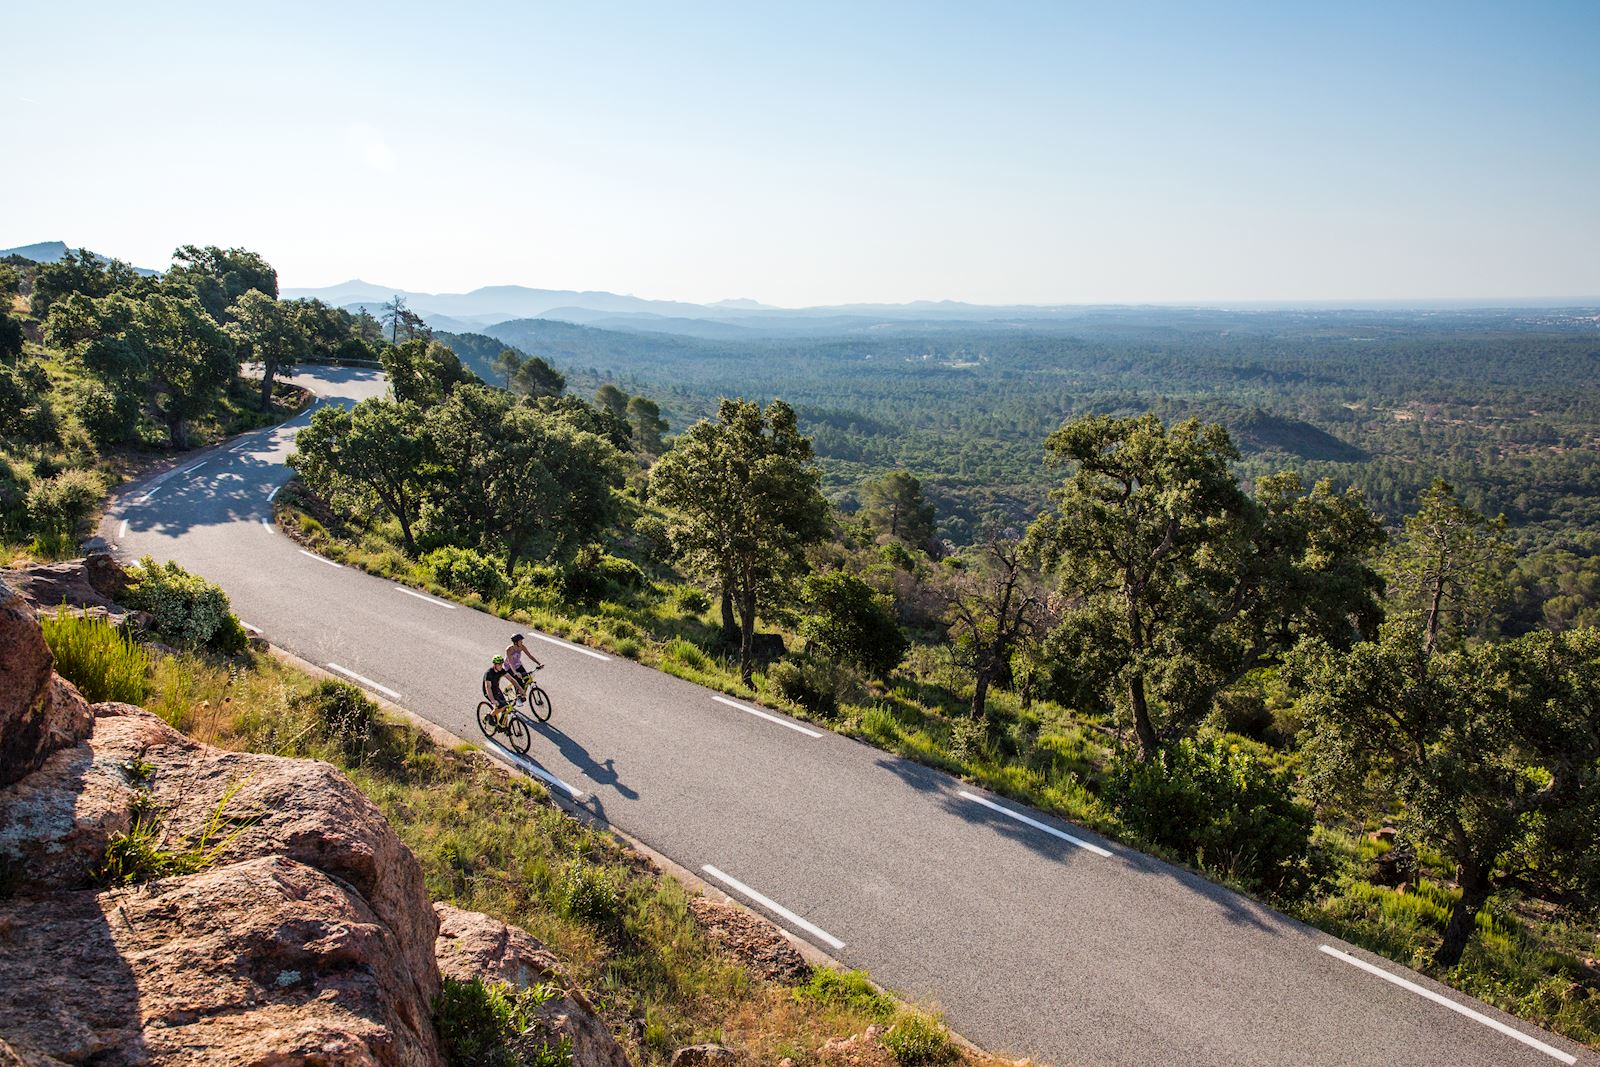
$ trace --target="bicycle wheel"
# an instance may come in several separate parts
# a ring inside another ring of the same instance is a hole
[[[490,702],[486,700],[480,702],[477,706],[476,718],[481,731],[488,739],[493,740],[499,728],[495,706]]]
[[[550,719],[553,709],[547,693],[535,683],[530,682],[527,691],[527,707],[530,714],[540,722],[545,722]]]
[[[526,720],[519,714],[513,713],[509,721],[507,730],[510,743],[513,750],[520,754],[526,755],[530,749],[532,732]]]

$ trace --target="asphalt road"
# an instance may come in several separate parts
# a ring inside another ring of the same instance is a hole
[[[554,700],[555,717],[535,735],[528,767],[601,817],[774,918],[780,925],[912,1000],[943,1009],[951,1026],[988,1049],[1059,1065],[1324,1065],[1386,1067],[1511,1067],[1600,1062],[1594,1053],[1150,857],[897,757],[622,659],[542,639],[531,643],[548,666],[539,678]],[[355,679],[464,738],[481,739],[472,718],[482,670],[516,627],[492,616],[404,591],[393,583],[312,556],[270,525],[270,496],[290,474],[283,462],[307,415],[188,460],[121,490],[101,530],[122,556],[173,559],[223,585],[242,619],[297,655]],[[348,403],[384,392],[375,372],[320,368],[296,379],[331,402]]]

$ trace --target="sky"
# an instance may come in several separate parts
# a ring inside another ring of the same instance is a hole
[[[0,247],[58,239],[159,269],[179,243],[250,247],[274,262],[286,288],[354,279],[439,293],[495,284],[605,290],[696,302],[745,297],[785,306],[932,299],[1048,304],[1600,299],[1600,3],[978,3],[440,4],[25,4],[8,11],[0,67]]]

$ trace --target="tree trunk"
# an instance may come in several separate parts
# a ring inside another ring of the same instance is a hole
[[[979,671],[976,676],[974,692],[970,705],[970,713],[974,720],[983,721],[986,717],[986,704],[987,694],[990,683],[991,670],[985,669]]]
[[[168,419],[169,441],[175,450],[184,450],[188,449],[187,420],[181,417],[172,417]]]
[[[397,519],[402,529],[403,538],[406,554],[414,559],[418,555],[409,519],[402,513],[397,513]]]
[[[263,374],[260,405],[264,410],[270,408],[275,374],[277,369],[275,360],[263,359]]]
[[[1150,716],[1142,675],[1135,674],[1129,680],[1128,691],[1134,722],[1136,734],[1139,743],[1141,759],[1150,759],[1157,751],[1159,744]]]
[[[740,628],[735,616],[731,583],[724,582],[721,591],[721,607],[722,643],[726,646],[731,648],[740,641]]]
[[[1475,928],[1475,918],[1490,894],[1491,888],[1488,870],[1475,863],[1461,864],[1457,875],[1463,893],[1453,908],[1441,943],[1431,962],[1442,968],[1451,968],[1458,964]]]
[[[755,620],[755,595],[752,589],[743,592],[740,598],[739,609],[741,629],[740,656],[740,676],[744,685],[753,687],[753,643]]]

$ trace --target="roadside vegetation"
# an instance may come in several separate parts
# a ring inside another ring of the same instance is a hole
[[[421,862],[430,896],[520,926],[551,949],[620,1039],[646,1064],[665,1064],[679,1047],[710,1041],[723,1043],[759,1063],[815,1063],[821,1045],[881,1025],[890,1057],[905,1067],[962,1059],[963,1054],[936,1020],[876,990],[860,973],[815,970],[804,984],[792,988],[761,979],[707,939],[689,910],[687,891],[607,833],[590,830],[558,808],[539,784],[512,776],[468,745],[444,750],[408,723],[390,719],[353,685],[311,677],[266,654],[248,650],[230,655],[208,650],[150,651],[104,621],[66,615],[46,629],[63,674],[87,692],[102,692],[140,664],[144,706],[187,735],[222,748],[328,761],[343,770],[378,807]],[[436,1010],[436,1022],[457,1063],[558,1064],[567,1060],[528,1034],[527,1011],[539,998],[480,983],[448,983]],[[153,811],[117,839],[100,878],[108,884],[126,884],[206,867],[240,828],[222,817],[225,800],[208,830],[192,841],[169,841]]]

